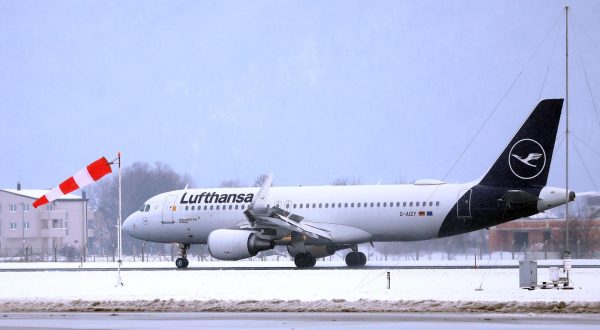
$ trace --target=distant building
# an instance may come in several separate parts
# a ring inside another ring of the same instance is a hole
[[[534,216],[513,221],[490,228],[488,245],[491,252],[505,251],[534,253],[551,257],[560,257],[566,246],[566,223],[564,219],[565,207],[552,209],[555,214],[550,211],[538,214]],[[600,257],[600,192],[584,193],[577,198],[576,202],[569,205],[569,242],[571,255],[577,258],[595,258]]]
[[[86,231],[87,201],[85,197],[69,194],[53,202],[35,209],[31,206],[35,200],[48,192],[49,190],[22,189],[18,183],[17,189],[0,189],[0,256],[5,260],[20,260],[27,255],[42,256],[51,256],[58,250],[63,251],[67,249],[78,255],[83,255],[87,237]]]

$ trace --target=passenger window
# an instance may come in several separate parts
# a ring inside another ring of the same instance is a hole
[[[354,203],[352,203],[350,205],[352,209],[354,207]]]
[[[290,203],[286,204],[285,208],[288,209],[289,209],[289,204]]]
[[[397,202],[396,205],[396,207],[400,207],[400,202]]]
[[[211,205],[210,208],[210,210],[213,210],[213,205]]]
[[[185,210],[187,211],[188,210],[188,206],[185,206]]]
[[[319,208],[322,208],[322,203],[319,203]]]
[[[407,203],[405,202],[403,202],[403,207],[406,207]]]
[[[436,206],[439,206],[440,204],[440,202],[438,200],[436,203]]]
[[[383,207],[386,207],[387,205],[387,203],[385,201],[383,204]]]
[[[232,210],[233,206],[231,205],[229,205],[229,210]]]
[[[296,209],[297,205],[298,204],[293,204],[293,208]]]
[[[244,210],[245,206],[246,205],[240,205],[240,209],[243,210]]]
[[[328,208],[328,205],[330,204],[326,203],[325,204],[325,208]]]
[[[425,201],[421,204],[425,207],[427,206],[427,205],[426,201]]]
[[[411,207],[413,206],[413,202],[411,201],[409,204],[410,208]]]
[[[433,203],[431,200],[429,203],[430,208],[432,205],[433,207]]]
[[[331,207],[334,208],[336,207],[336,204],[335,203],[331,203]]]
[[[343,203],[338,203],[338,208],[341,208],[342,204]]]
[[[195,210],[195,206],[191,206],[191,210],[194,211]]]
[[[348,207],[348,203],[345,203],[344,206],[346,209]]]
[[[219,210],[220,208],[220,206],[218,204],[216,207],[216,210]]]
[[[370,204],[370,207],[374,207],[374,203],[372,201]]]
[[[303,208],[303,204],[299,204],[299,208]]]
[[[361,207],[361,203],[357,203],[357,207]]]
[[[377,202],[376,206],[379,207],[381,206],[381,203],[379,202]]]
[[[207,210],[207,206],[205,204],[204,209],[205,210]]]
[[[421,202],[416,202],[416,206],[419,207],[420,203]]]
[[[238,205],[235,205],[235,210],[238,210]]]
[[[312,208],[316,208],[316,203],[313,203],[312,206]]]

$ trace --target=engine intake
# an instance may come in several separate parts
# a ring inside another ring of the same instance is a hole
[[[209,253],[215,258],[221,260],[238,260],[255,256],[258,252],[268,250],[274,248],[274,243],[270,240],[261,238],[251,231],[231,229],[219,229],[210,233],[208,237],[208,243]]]

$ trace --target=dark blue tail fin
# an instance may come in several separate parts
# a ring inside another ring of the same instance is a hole
[[[494,164],[481,181],[480,185],[515,187],[545,186],[546,184],[562,109],[563,99],[547,99],[541,101],[536,107]]]

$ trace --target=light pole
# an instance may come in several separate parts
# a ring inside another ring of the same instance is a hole
[[[25,250],[25,203],[23,202],[21,202],[22,210],[22,261],[26,261]]]

